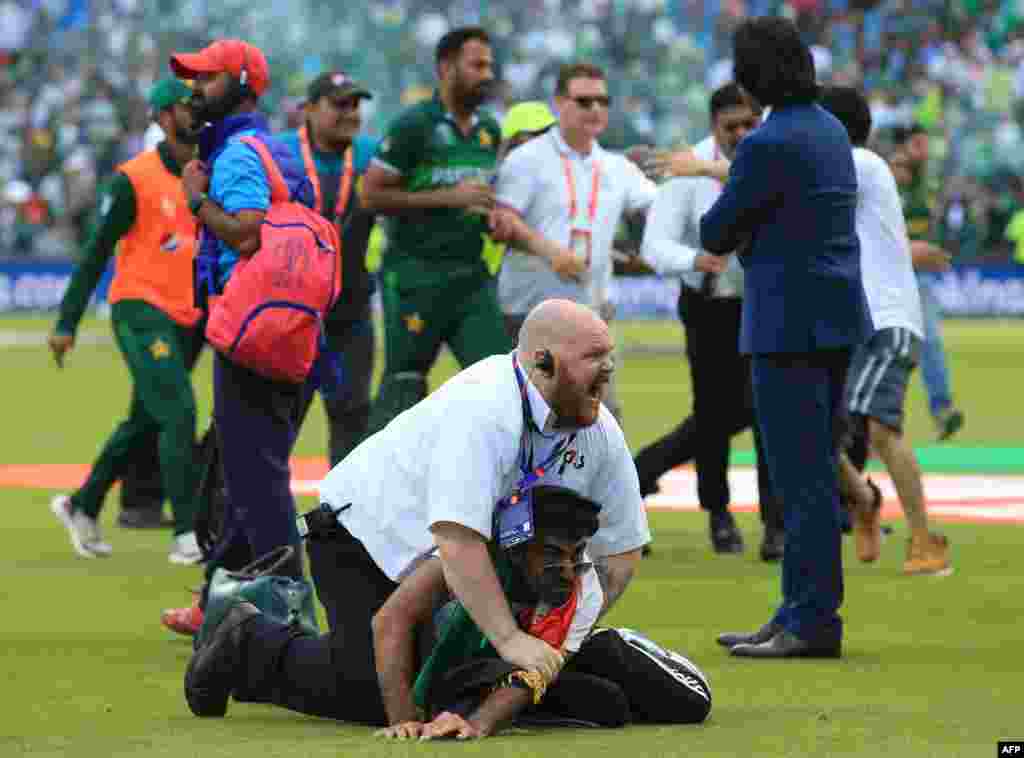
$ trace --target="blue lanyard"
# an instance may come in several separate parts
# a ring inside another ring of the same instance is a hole
[[[526,384],[515,356],[513,356],[514,372],[520,392],[523,417],[523,426],[520,443],[519,467],[522,475],[515,491],[519,493],[526,491],[544,476],[546,469],[576,438],[576,432],[572,433],[568,438],[564,437],[556,443],[548,456],[538,465],[534,465],[534,448],[531,435],[531,429],[536,429],[539,435],[544,436],[534,421],[529,402]]]

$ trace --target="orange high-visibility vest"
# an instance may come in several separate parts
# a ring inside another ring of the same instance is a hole
[[[161,310],[178,324],[191,327],[201,318],[201,311],[193,306],[192,262],[196,247],[197,223],[189,208],[181,180],[167,169],[156,149],[142,153],[117,168],[130,179],[135,195],[136,211],[134,224],[118,243],[114,276],[107,299],[112,303],[122,300],[142,300]]]

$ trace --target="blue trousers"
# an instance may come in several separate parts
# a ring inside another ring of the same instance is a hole
[[[930,411],[934,417],[952,406],[952,400],[949,373],[941,330],[942,313],[940,305],[934,293],[931,281],[923,277],[918,277],[919,289],[922,305],[925,335],[922,345],[920,362],[921,374],[927,393]]]
[[[290,485],[289,457],[296,434],[296,424],[302,386],[272,381],[232,362],[216,353],[214,365],[214,415],[229,503],[221,538],[207,564],[207,579],[219,565],[230,570],[236,570],[282,545],[291,544],[296,546],[297,561],[281,573],[301,577],[301,546],[295,522],[297,513]]]
[[[824,635],[833,638],[842,634],[842,622],[837,612],[843,601],[839,489],[836,445],[845,377],[850,355],[846,349],[793,354],[759,354],[752,357],[752,378],[756,412],[774,490],[783,504],[786,546],[782,564],[782,603],[772,620],[802,639],[811,641]]]

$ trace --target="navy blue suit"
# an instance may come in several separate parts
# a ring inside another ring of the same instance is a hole
[[[872,329],[861,282],[859,242],[855,231],[856,179],[850,142],[843,126],[827,111],[811,103],[776,107],[762,125],[740,143],[727,182],[717,202],[701,219],[701,247],[722,255],[738,248],[746,277],[740,349],[752,355],[752,378],[756,409],[773,485],[784,504],[786,539],[782,576],[783,601],[773,620],[804,640],[843,634],[838,612],[843,596],[838,478],[834,424],[837,419],[850,349],[867,339]]]

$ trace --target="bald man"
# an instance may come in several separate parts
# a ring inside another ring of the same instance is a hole
[[[275,703],[303,713],[379,725],[388,723],[379,688],[369,687],[374,696],[348,698],[354,682],[407,681],[410,677],[390,676],[388,667],[413,665],[403,660],[374,661],[371,625],[376,612],[419,563],[428,558],[440,559],[447,585],[503,659],[520,668],[540,672],[549,682],[565,663],[561,652],[518,628],[488,553],[492,539],[505,547],[533,536],[531,488],[538,484],[561,485],[604,505],[589,551],[602,584],[602,616],[624,592],[650,535],[634,464],[620,428],[601,400],[614,370],[612,338],[604,321],[587,307],[567,300],[548,300],[535,307],[523,324],[516,352],[489,357],[469,367],[358,446],[327,475],[320,488],[321,509],[309,515],[308,553],[311,572],[331,630],[325,636],[295,638],[300,632],[270,620],[247,605],[236,606],[192,658],[184,685],[191,710],[198,716],[224,716],[230,694],[238,701]],[[387,692],[388,700],[409,695]]]

